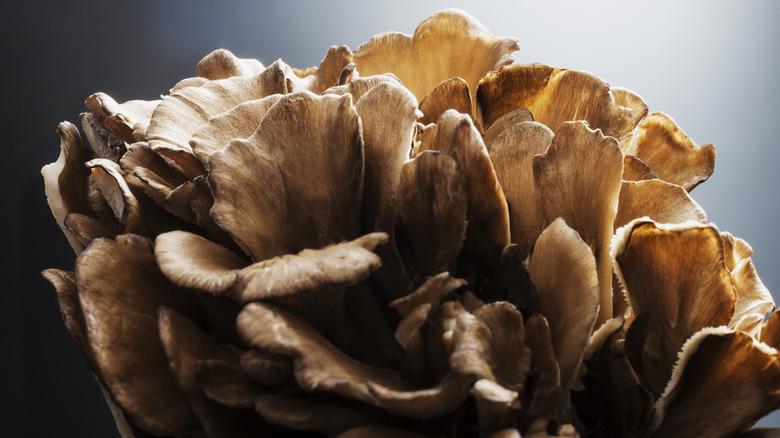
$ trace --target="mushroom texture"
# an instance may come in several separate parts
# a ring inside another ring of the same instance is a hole
[[[714,227],[689,193],[714,170],[714,147],[695,145],[668,115],[650,110],[637,93],[611,86],[590,73],[511,61],[518,41],[496,36],[463,11],[444,10],[423,21],[412,35],[383,32],[356,49],[333,45],[317,68],[295,69],[280,60],[268,66],[218,49],[197,63],[197,76],[180,80],[162,100],[118,102],[102,92],[90,96],[82,118],[87,148],[74,124],[60,124],[61,156],[42,171],[52,212],[76,254],[75,273],[51,268],[42,274],[55,288],[64,320],[105,394],[123,437],[135,436],[546,437],[764,436],[751,425],[780,405],[780,315],[754,268],[749,244]]]

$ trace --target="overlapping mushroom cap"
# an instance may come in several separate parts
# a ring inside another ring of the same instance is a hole
[[[60,124],[61,158],[43,169],[49,205],[78,257],[75,272],[49,269],[43,275],[55,286],[65,322],[104,390],[124,436],[203,434],[212,437],[325,435],[346,437],[519,436],[731,436],[748,430],[756,420],[780,405],[780,319],[770,295],[755,272],[748,244],[707,224],[705,213],[687,193],[713,173],[714,147],[695,145],[668,115],[653,113],[638,95],[583,72],[512,62],[517,40],[497,37],[464,12],[447,9],[422,22],[412,36],[396,33],[379,34],[353,52],[345,46],[332,46],[319,66],[299,71],[279,60],[268,67],[219,49],[197,63],[197,76],[180,81],[161,101],[119,103],[101,92],[89,97],[81,122],[92,149],[85,148],[75,125]]]

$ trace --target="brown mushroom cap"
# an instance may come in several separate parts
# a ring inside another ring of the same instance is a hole
[[[235,287],[238,300],[244,302],[292,297],[303,292],[353,285],[367,278],[370,273],[380,266],[380,258],[372,252],[377,245],[387,242],[387,235],[383,233],[372,233],[351,241],[332,245],[316,250],[306,249],[295,255],[285,255],[255,263],[237,272]],[[325,309],[329,308],[322,299],[316,304]]]
[[[211,154],[226,147],[234,138],[248,138],[256,131],[266,113],[282,96],[281,94],[273,94],[260,99],[244,102],[220,114],[214,116],[194,131],[189,142],[194,154],[202,164],[208,168],[208,159]]]
[[[79,298],[85,317],[87,336],[99,375],[115,402],[143,429],[158,434],[179,432],[198,428],[198,421],[168,370],[168,361],[158,340],[157,310],[162,305],[193,314],[197,312],[196,298],[191,292],[176,288],[157,269],[150,241],[135,234],[119,235],[116,240],[96,239],[79,257],[76,264],[76,276]]]
[[[214,204],[211,213],[216,222],[229,233],[240,247],[256,262],[285,254],[296,253],[306,248],[321,248],[332,243],[355,238],[360,235],[360,208],[363,188],[364,158],[359,119],[349,96],[316,96],[306,91],[284,97],[268,111],[256,133],[247,140],[236,139],[226,148],[211,154],[209,182],[214,193]]]
[[[228,249],[201,236],[183,231],[174,231],[157,236],[154,249],[157,262],[162,272],[170,281],[179,286],[195,288],[216,294],[226,291],[234,284],[238,271],[249,264],[248,260]]]
[[[486,252],[480,246],[491,244],[501,249],[509,243],[509,216],[506,200],[481,137],[470,117],[452,110],[446,110],[437,122],[434,136],[428,144],[423,143],[420,148],[421,152],[427,149],[444,152],[455,159],[464,178],[468,207],[469,222],[463,251],[472,256],[476,253],[484,257]]]
[[[132,233],[144,235],[149,234],[145,219],[140,202],[132,192],[122,174],[120,166],[112,161],[98,158],[89,161],[84,165],[92,171],[89,179],[93,180],[100,194],[111,209],[120,226],[120,233]]]
[[[212,338],[202,331],[188,318],[169,308],[163,307],[159,310],[159,325],[160,339],[172,373],[182,392],[198,418],[207,436],[217,438],[246,437],[254,436],[263,429],[264,423],[251,411],[236,410],[212,401],[204,394],[196,380],[196,364],[205,360],[220,360],[234,363],[238,361],[237,354],[228,348],[219,344]]]
[[[526,121],[508,127],[495,137],[490,146],[489,153],[499,182],[505,195],[509,209],[511,243],[517,243],[523,254],[528,255],[537,238],[544,228],[544,218],[537,206],[537,189],[534,182],[533,171],[533,161],[535,155],[546,153],[554,137],[553,132],[544,125],[536,122]]]
[[[196,72],[197,76],[210,80],[217,80],[237,76],[252,76],[258,74],[263,71],[265,67],[257,59],[243,59],[236,57],[231,51],[224,49],[216,49],[199,61],[196,67]]]
[[[463,78],[468,84],[470,89],[476,89],[478,82],[487,72],[496,70],[512,62],[511,54],[518,50],[518,43],[516,38],[498,38],[474,18],[462,11],[454,9],[449,9],[438,12],[419,24],[413,36],[400,33],[390,32],[377,35],[356,49],[353,56],[358,70],[365,75],[374,75],[389,72],[395,74],[420,101],[440,82],[455,77]],[[472,56],[460,56],[467,52]]]
[[[387,81],[378,84],[361,96],[354,106],[361,120],[365,157],[365,181],[363,199],[364,219],[364,229],[368,231],[382,231],[392,234],[392,229],[395,223],[395,212],[394,205],[403,165],[408,160],[415,128],[415,122],[421,113],[417,110],[417,101],[408,90],[392,81]]]
[[[645,163],[640,159],[632,155],[624,155],[624,169],[622,177],[624,181],[638,181],[654,179],[660,179],[657,173],[656,173]]]
[[[469,376],[475,381],[479,379],[487,379],[511,391],[522,391],[526,382],[526,378],[531,367],[531,352],[525,344],[525,334],[522,314],[510,304],[505,302],[495,302],[476,309],[474,313],[464,312],[457,316],[452,338],[453,352],[449,359],[450,366],[453,371]]]
[[[286,78],[293,74],[288,66],[279,60],[257,75],[251,76],[236,76],[208,82],[200,86],[190,86],[176,89],[156,107],[151,117],[146,133],[149,143],[153,149],[163,149],[176,150],[193,153],[189,143],[193,133],[202,125],[208,122],[211,117],[224,112],[243,102],[259,99],[272,94],[290,92]]]
[[[736,238],[729,233],[725,232],[720,234],[723,242],[725,264],[730,273],[731,279],[736,292],[736,299],[734,315],[728,325],[732,329],[743,331],[754,336],[758,334],[766,316],[775,309],[775,304],[771,293],[762,282],[757,273],[751,257],[753,250],[744,240]]]
[[[465,237],[467,204],[464,179],[455,160],[446,154],[426,150],[404,165],[401,174],[396,207],[399,221],[396,235],[400,251],[408,272],[430,275],[453,269]]]
[[[437,85],[420,101],[419,108],[423,115],[419,122],[425,125],[437,122],[443,113],[447,110],[452,109],[460,113],[468,115],[473,117],[472,110],[472,101],[467,82],[458,77],[445,80]]]
[[[446,378],[436,387],[424,389],[416,389],[393,372],[369,366],[346,355],[338,350],[318,333],[309,324],[286,311],[272,305],[261,303],[251,303],[245,307],[238,318],[237,324],[240,335],[246,344],[268,353],[288,356],[293,360],[295,377],[300,387],[306,392],[321,391],[330,392],[379,407],[399,415],[421,418],[436,417],[452,411],[464,400],[468,390],[461,380],[453,377]]]
[[[632,365],[645,386],[656,395],[660,394],[668,382],[679,351],[685,341],[704,327],[715,327],[727,324],[733,316],[736,298],[729,274],[724,263],[723,248],[720,236],[715,228],[697,223],[664,225],[645,220],[637,220],[617,232],[615,247],[616,270],[624,286],[633,311],[638,316],[627,332],[626,350]]]
[[[780,360],[777,350],[760,343],[750,336],[740,331],[732,332],[724,327],[702,330],[686,342],[669,384],[656,405],[656,416],[648,436],[654,438],[673,436],[677,437],[726,436],[745,430],[780,404]],[[713,415],[717,415],[717,421],[713,421]]]
[[[86,152],[83,147],[81,139],[76,127],[69,122],[63,122],[58,125],[57,131],[60,136],[61,146],[61,152],[56,162],[46,165],[41,169],[48,203],[57,223],[60,227],[77,255],[84,249],[85,245],[80,242],[75,235],[65,228],[64,221],[67,215],[71,213],[86,215],[92,215],[86,195],[87,191],[87,179],[90,173],[83,163],[87,161]]]
[[[632,122],[631,131],[647,116],[649,110],[647,104],[639,95],[632,91],[625,88],[617,87],[611,87],[610,90],[614,98],[616,105],[628,108],[632,110]],[[623,137],[618,139],[621,144],[622,149],[625,150],[629,147],[632,137],[632,132],[628,131]]]
[[[617,214],[614,221],[614,229],[618,229],[635,219],[646,217],[656,222],[663,223],[679,223],[691,221],[706,223],[707,219],[705,212],[688,194],[682,187],[656,179],[635,182],[623,181],[619,197]]]
[[[92,140],[90,130],[93,135],[98,133],[93,131],[101,131],[103,139],[97,139],[101,143],[105,141],[110,134],[120,141],[129,144],[139,140],[135,136],[133,127],[137,124],[148,124],[154,109],[162,101],[158,100],[149,101],[139,100],[132,100],[120,104],[105,93],[99,92],[89,96],[85,103],[92,112],[88,118],[90,123],[83,125],[91,144],[101,157],[109,158],[100,153],[102,148]],[[113,157],[112,161],[117,161],[117,157]]]
[[[546,154],[534,157],[533,166],[534,180],[537,192],[537,204],[546,223],[551,223],[559,217],[563,217],[569,227],[577,231],[585,242],[590,246],[596,257],[600,292],[600,304],[598,325],[612,317],[612,260],[609,249],[612,237],[622,176],[623,154],[616,140],[590,128],[584,122],[569,122],[561,124]]]
[[[645,117],[634,132],[632,141],[626,152],[636,156],[646,163],[665,181],[682,186],[689,192],[699,184],[707,180],[714,170],[715,154],[715,149],[713,145],[707,144],[697,147],[669,115],[658,112],[654,112]]]
[[[553,348],[559,365],[562,390],[565,398],[575,381],[598,314],[600,298],[595,258],[590,249],[575,231],[568,227],[563,219],[559,218],[546,228],[539,236],[528,264],[528,269],[531,279],[538,293],[538,310],[549,322]]]
[[[489,73],[483,77],[477,90],[478,116],[483,129],[489,129],[493,123],[505,114],[519,107],[527,108],[533,114],[534,120],[544,124],[554,131],[558,131],[560,123],[581,120],[586,121],[591,129],[600,129],[605,135],[620,139],[629,134],[632,129],[632,110],[616,104],[608,84],[599,78],[589,73],[571,70],[557,69],[541,64],[514,64],[503,68],[497,72]]]
[[[503,115],[491,125],[489,129],[485,130],[482,135],[484,142],[489,153],[492,158],[493,148],[492,144],[495,139],[507,129],[517,124],[524,122],[533,122],[533,116],[527,108],[519,107]]]

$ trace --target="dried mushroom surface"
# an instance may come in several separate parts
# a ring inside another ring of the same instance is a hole
[[[778,431],[749,431],[754,422],[780,406],[780,315],[755,269],[749,244],[715,227],[689,193],[714,170],[714,146],[697,146],[668,115],[655,111],[634,91],[612,87],[594,74],[511,60],[518,40],[496,36],[463,11],[445,9],[422,22],[413,34],[380,33],[353,51],[343,45],[330,47],[318,67],[295,69],[280,60],[268,65],[218,49],[197,62],[196,76],[179,81],[162,100],[118,102],[101,91],[88,97],[81,119],[86,142],[74,124],[60,123],[61,157],[42,169],[50,209],[76,254],[75,271],[48,269],[42,274],[54,287],[66,326],[102,387],[123,436],[238,437],[262,436],[407,437],[629,437],[764,436]]]

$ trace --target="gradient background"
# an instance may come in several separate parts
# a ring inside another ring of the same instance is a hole
[[[2,346],[0,435],[12,437],[77,436],[109,437],[118,435],[102,396],[62,323],[53,290],[38,274],[46,267],[73,269],[74,256],[48,210],[39,169],[59,156],[59,140],[54,128],[62,119],[77,123],[86,96],[102,90],[119,101],[157,98],[183,77],[193,76],[197,61],[215,48],[226,47],[241,57],[256,57],[267,66],[279,57],[295,68],[317,65],[330,45],[344,43],[353,49],[376,33],[393,30],[412,33],[418,23],[439,9],[457,7],[468,11],[498,35],[519,37],[521,48],[515,59],[594,72],[614,85],[638,91],[652,109],[668,112],[697,144],[714,143],[718,156],[714,175],[691,193],[716,225],[748,241],[755,249],[754,262],[766,286],[780,294],[780,234],[774,227],[779,207],[775,169],[780,158],[780,143],[777,138],[780,58],[780,1],[617,2],[448,2],[398,1],[379,3],[355,2],[228,2],[181,0],[117,2],[97,1],[5,1],[0,24],[2,90],[2,211],[0,227],[3,231],[2,278],[8,279],[0,293]],[[780,425],[780,416],[776,412],[761,423]]]

